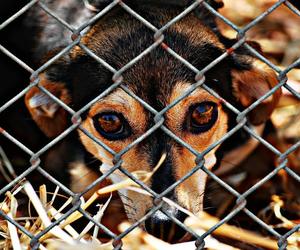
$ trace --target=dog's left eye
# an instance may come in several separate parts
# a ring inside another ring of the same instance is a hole
[[[99,133],[100,134],[107,139],[112,140],[118,140],[126,138],[129,134],[129,126],[122,114],[116,113],[101,113],[92,118],[94,119],[93,120],[94,126]]]
[[[191,132],[196,133],[202,133],[207,131],[213,126],[217,119],[218,115],[218,111],[217,106],[215,103],[211,102],[202,102],[202,103],[192,106],[190,110],[188,122],[189,128]]]

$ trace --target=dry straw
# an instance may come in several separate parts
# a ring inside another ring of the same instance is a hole
[[[17,221],[33,234],[39,233],[64,214],[61,212],[71,203],[71,199],[67,199],[65,203],[58,209],[53,206],[54,202],[59,192],[58,187],[53,194],[50,201],[47,200],[48,193],[45,185],[41,186],[39,190],[39,197],[29,181],[25,181],[13,192],[7,192],[5,200],[0,205],[0,209],[4,212],[11,218]],[[109,249],[113,249],[112,242],[102,244],[97,237],[99,228],[92,222],[88,222],[84,229],[79,233],[71,224],[82,217],[81,213],[76,211],[58,226],[54,227],[40,239],[40,244],[39,249],[62,250],[73,249],[71,250],[82,249],[99,249],[104,250]],[[135,228],[134,230],[123,238],[124,249],[133,250],[160,250],[195,249],[195,242],[190,242],[172,245],[167,243],[148,234],[139,228]],[[256,245],[268,249],[278,249],[277,242],[273,240],[249,231],[226,224],[224,224],[214,231],[214,235],[221,236],[233,240]],[[4,240],[0,241],[0,248],[19,250],[28,248],[31,239],[10,222],[6,221],[1,221],[0,226],[0,235]],[[186,219],[185,224],[200,235],[218,223],[218,219],[204,212],[200,213],[197,217],[177,204],[166,198],[162,199],[171,206],[173,206],[190,216]],[[145,195],[152,196],[130,179],[125,179],[119,183],[110,185],[100,189],[93,194],[86,202],[82,199],[82,209],[86,210],[90,205],[95,204],[98,198],[106,194],[110,194],[121,189],[129,189]],[[33,206],[39,217],[18,218],[18,211],[19,211],[17,195],[20,191],[24,192]],[[281,208],[284,202],[278,197],[274,196],[271,205],[273,209],[275,216],[282,221],[283,225],[288,228],[292,228],[295,224],[286,218],[281,213]],[[229,250],[238,249],[220,242],[211,236],[207,236],[205,240],[206,247],[209,249],[220,250]],[[159,162],[152,172],[143,172],[141,171],[133,173],[139,180],[146,182],[162,164],[166,157],[164,153]],[[104,213],[111,200],[111,196],[105,204],[99,205],[99,211],[92,217],[100,223]],[[298,249],[297,244],[300,240],[299,234],[294,234],[288,240],[289,244],[287,249],[292,250]],[[119,224],[119,231],[124,232],[130,225],[127,221]]]

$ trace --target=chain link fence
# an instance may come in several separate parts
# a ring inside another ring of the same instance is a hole
[[[0,24],[0,31],[9,25],[36,5],[72,33],[72,42],[37,69],[32,68],[13,53],[0,44],[0,51],[30,73],[30,84],[26,86],[18,93],[0,107],[0,113],[4,112],[21,99],[32,87],[36,86],[72,116],[72,125],[46,145],[38,150],[34,151],[12,134],[8,133],[5,127],[0,130],[1,136],[12,142],[30,157],[30,166],[20,174],[16,176],[11,182],[0,187],[0,196],[18,185],[27,177],[38,172],[51,182],[58,186],[63,192],[72,198],[72,208],[58,219],[50,224],[43,230],[35,235],[0,208],[0,216],[31,238],[30,247],[35,250],[40,248],[40,239],[69,217],[75,211],[79,211],[87,220],[91,221],[113,239],[114,249],[121,249],[123,238],[163,206],[165,196],[197,171],[201,170],[235,197],[236,205],[233,210],[217,223],[203,234],[198,234],[167,212],[163,212],[177,224],[195,237],[196,241],[195,249],[201,249],[205,247],[204,239],[215,231],[218,227],[231,220],[242,211],[250,218],[277,240],[279,249],[287,249],[287,238],[300,229],[300,223],[282,234],[259,218],[247,208],[247,198],[256,191],[265,183],[284,170],[287,174],[299,184],[300,176],[288,166],[288,156],[300,147],[300,140],[283,153],[256,133],[247,121],[247,115],[263,101],[272,95],[280,88],[284,88],[299,100],[300,94],[287,83],[289,72],[300,65],[300,58],[290,65],[283,69],[277,66],[245,42],[248,31],[269,15],[276,11],[278,7],[283,5],[300,18],[300,11],[287,0],[279,0],[268,9],[262,13],[244,27],[240,28],[214,9],[208,1],[200,0],[182,4],[186,6],[183,12],[160,28],[154,26],[154,25],[136,12],[125,2],[119,0],[111,1],[104,9],[96,10],[92,3],[84,1],[85,7],[95,9],[95,15],[88,21],[84,23],[78,28],[72,27],[67,21],[63,20],[42,1],[34,0],[27,3],[24,7],[17,11],[10,17]],[[116,89],[120,88],[137,101],[147,110],[154,115],[154,125],[145,133],[125,148],[119,152],[115,152],[101,141],[87,131],[82,126],[81,115],[86,111],[96,102]],[[237,125],[218,141],[209,146],[205,151],[199,152],[177,136],[165,125],[164,114],[193,92],[196,88],[203,88],[211,95],[222,101],[224,105],[236,115]],[[181,179],[175,182],[163,192],[159,194],[155,192],[122,166],[122,156],[157,130],[161,130],[179,144],[186,148],[196,156],[195,168]],[[103,66],[113,74],[113,84],[94,99],[78,110],[74,110],[52,94],[45,88],[39,85],[39,74],[63,56],[69,53],[74,46],[79,46],[84,52]],[[162,110],[156,110],[134,93],[122,83],[122,74],[139,62],[139,60],[158,47],[162,48],[194,72],[196,81],[189,90]],[[82,196],[108,178],[115,170],[119,170],[125,175],[154,197],[154,206],[146,215],[123,232],[119,234],[114,233],[108,228],[97,221],[81,207]],[[211,88],[205,84],[205,74],[242,45],[246,47],[254,57],[258,58],[265,63],[277,73],[279,83],[268,92],[243,111],[240,111]],[[204,166],[204,156],[216,147],[236,133],[241,128],[276,155],[278,164],[275,169],[245,192],[240,193]],[[43,166],[40,156],[49,150],[75,130],[79,130],[89,137],[114,156],[114,167],[90,184],[82,193],[75,193],[49,173]],[[223,54],[204,68],[198,69],[174,51],[171,44],[164,43],[164,32],[175,23],[197,9],[200,5],[208,12],[214,15],[220,20],[237,32],[237,42]],[[99,57],[89,48],[80,42],[84,31],[116,7],[120,6],[131,15],[147,27],[153,32],[153,43],[139,55],[133,59],[120,69],[115,68]],[[3,165],[10,165],[3,151],[1,155]],[[9,80],[1,84],[9,84]]]

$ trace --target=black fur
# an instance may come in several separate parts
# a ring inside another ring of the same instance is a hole
[[[145,56],[136,64],[122,74],[125,84],[137,95],[158,111],[164,108],[174,83],[181,81],[195,83],[195,73],[160,47],[157,48]],[[72,100],[71,107],[78,110],[113,84],[112,78],[113,74],[89,56],[83,53],[74,59],[67,55],[62,58],[49,67],[46,72],[49,79],[56,82],[62,82],[66,84],[70,92]],[[137,26],[134,30],[129,32],[126,30],[117,37],[110,40],[112,45],[108,48],[102,46],[93,48],[93,52],[117,70],[121,68],[151,45],[153,41],[153,32],[148,28],[119,7],[115,7],[109,14],[99,21],[106,27],[116,25],[121,19],[123,28],[132,25]],[[207,85],[215,90],[226,100],[242,111],[242,105],[238,103],[233,95],[233,90],[231,84],[231,69],[247,70],[251,68],[250,63],[242,56],[250,54],[242,45],[235,53],[221,62],[205,74]],[[164,34],[165,38],[164,42],[170,46],[173,50],[199,69],[203,68],[223,53],[224,49],[217,48],[212,41],[207,41],[203,37],[203,43],[199,45],[193,45],[188,37],[168,29]],[[159,12],[166,12],[174,17],[183,10],[184,4],[180,3],[173,6],[172,11],[159,8],[160,4],[154,6],[144,2],[138,4],[133,1],[128,1],[129,5],[145,18],[157,27],[161,27],[161,22],[166,23],[166,18]],[[50,25],[51,30],[40,27],[43,38],[54,35],[58,42],[48,43],[39,42],[37,48],[37,55],[42,51],[49,51],[50,47],[66,45],[71,42],[69,33],[67,37],[60,25]],[[200,6],[196,11],[199,20],[209,26],[216,34],[226,48],[230,48],[236,41],[227,39],[220,34],[211,15]],[[249,135],[241,129],[221,146],[217,153],[219,161],[223,154],[244,143],[249,139]],[[93,13],[87,14],[80,4],[75,6],[74,0],[71,8],[74,12],[61,10],[63,17],[72,22],[76,21],[72,15],[79,15],[84,21],[83,15],[89,16]],[[236,115],[227,109],[229,116],[229,130],[236,126]],[[98,1],[97,7],[102,8],[108,3],[104,1]],[[50,5],[54,10],[58,6],[57,2],[50,1]],[[148,124],[152,124],[152,118],[149,114]],[[97,41],[97,33],[92,41]],[[38,18],[35,13],[33,20]],[[85,113],[81,118],[85,119]],[[57,51],[56,47],[51,50]]]

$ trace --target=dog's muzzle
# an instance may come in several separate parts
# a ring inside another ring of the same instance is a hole
[[[152,214],[153,215],[145,221],[145,227],[146,231],[154,236],[163,240],[171,243],[175,243],[179,241],[187,232],[187,231],[178,225],[168,216],[164,213],[159,210]],[[165,210],[162,208],[163,211],[165,211],[173,216],[178,220],[183,223],[187,216],[187,215],[177,209],[169,209]]]

